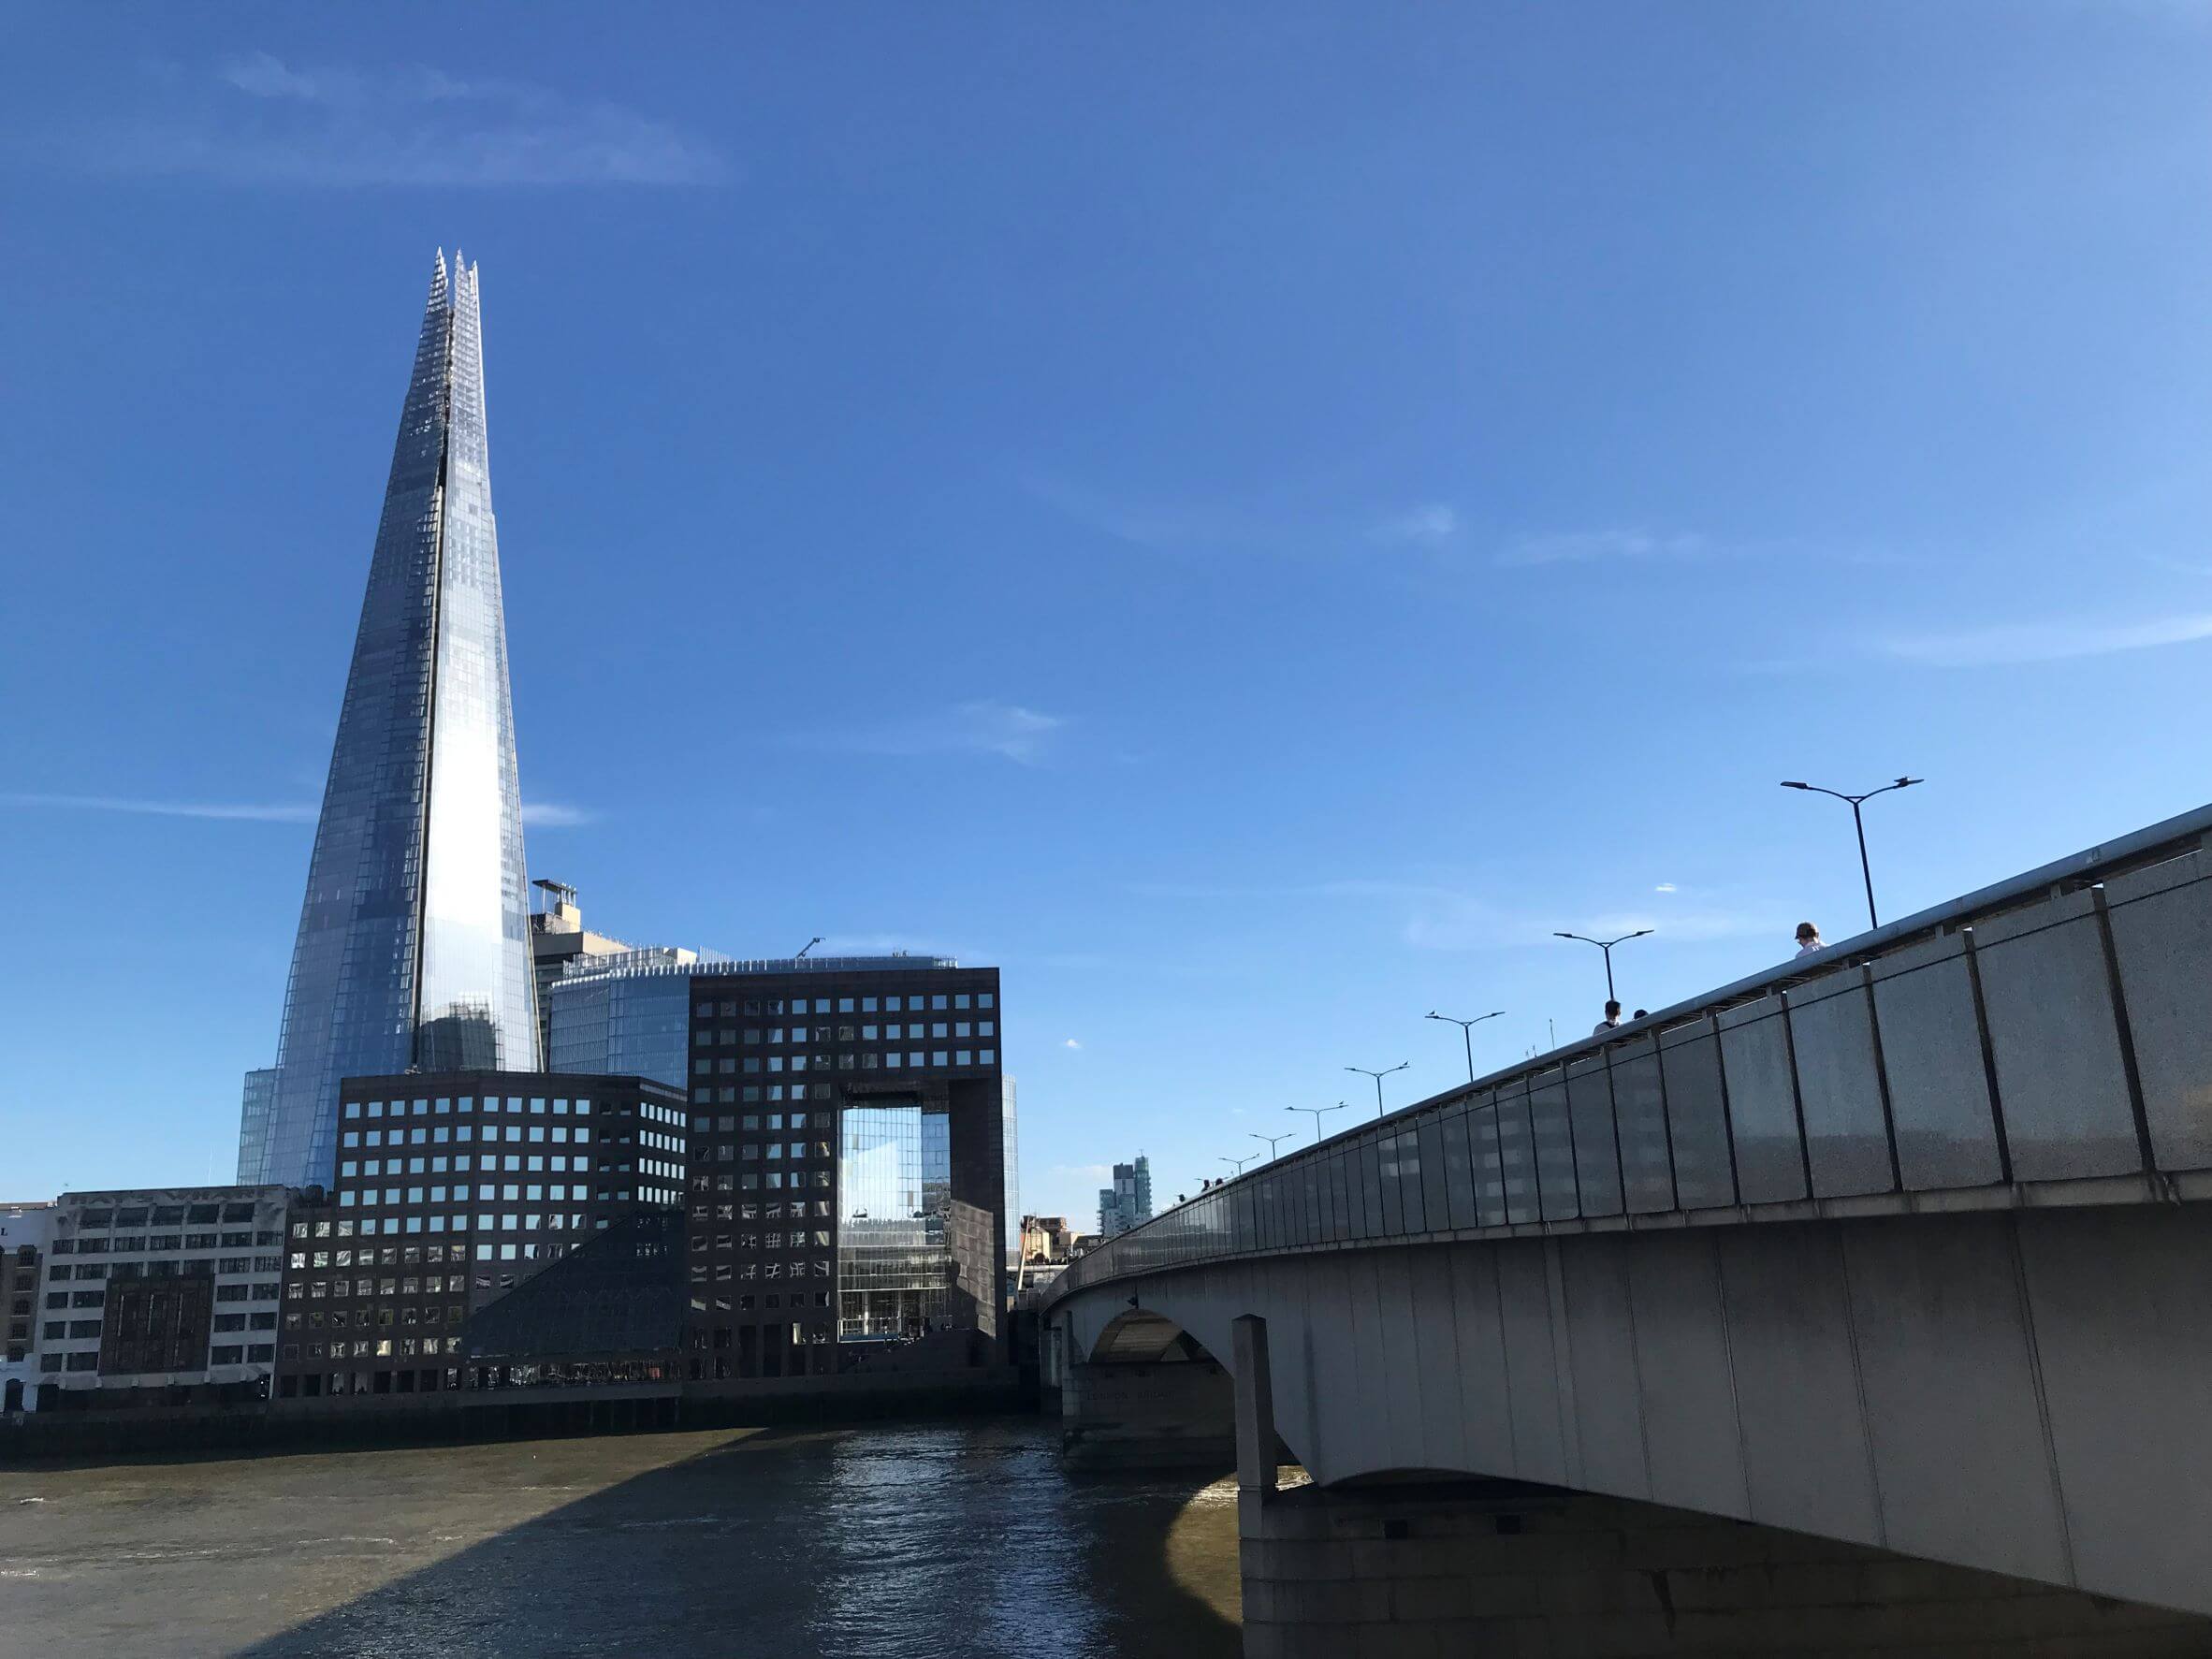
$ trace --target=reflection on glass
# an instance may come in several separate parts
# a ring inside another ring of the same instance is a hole
[[[495,530],[489,499],[477,278],[458,263],[450,286],[442,255],[435,269],[388,479],[296,939],[275,1076],[249,1082],[237,1174],[241,1182],[327,1183],[333,1174],[338,1084],[342,1076],[397,1073],[416,1063],[533,1068],[537,1061],[519,801]]]
[[[839,1341],[879,1341],[918,1337],[951,1327],[956,1268],[945,1228],[950,1197],[950,1139],[947,1114],[910,1104],[846,1107],[840,1114],[838,1273]]]

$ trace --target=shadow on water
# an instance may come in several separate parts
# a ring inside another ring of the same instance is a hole
[[[0,1604],[12,1601],[43,1651],[250,1656],[700,1655],[715,1659],[1049,1654],[1086,1659],[1239,1652],[1234,1490],[1191,1478],[1077,1482],[1062,1473],[1053,1434],[1032,1419],[838,1431],[779,1430],[262,1459],[186,1473],[194,1490],[138,1489],[102,1513],[64,1514],[69,1489],[56,1484],[46,1594],[16,1601],[5,1569],[36,1582],[41,1556],[7,1548],[21,1533],[0,1528]],[[287,1536],[247,1537],[255,1519]],[[158,1483],[170,1470],[129,1471]],[[72,1556],[71,1527],[89,1535]]]

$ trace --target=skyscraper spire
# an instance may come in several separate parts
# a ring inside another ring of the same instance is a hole
[[[296,940],[276,1069],[249,1075],[240,1147],[240,1180],[303,1184],[331,1179],[339,1083],[343,1076],[402,1072],[412,1065],[529,1069],[538,1063],[517,776],[496,532],[489,490],[480,326],[473,274],[456,258],[451,282],[439,251],[389,475]]]

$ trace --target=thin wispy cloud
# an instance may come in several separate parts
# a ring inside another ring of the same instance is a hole
[[[2212,577],[2212,561],[2179,558],[2169,555],[2153,553],[2141,556],[2142,561],[2150,567],[2195,578]]]
[[[1374,546],[1440,549],[1457,539],[1462,527],[1457,508],[1444,502],[1419,502],[1375,519],[1370,509],[1326,499],[1327,487],[1309,480],[1237,498],[1202,501],[1163,501],[1109,493],[1055,477],[1029,477],[1023,484],[1034,498],[1085,530],[1112,541],[1156,553],[1323,560],[1350,555]]]
[[[1025,484],[1031,496],[1088,530],[1118,542],[1156,551],[1221,551],[1241,549],[1269,539],[1265,517],[1246,508],[1153,502],[1112,495],[1051,477],[1030,477]]]
[[[1071,1037],[1063,1041],[1062,1047],[1070,1050],[1079,1050],[1084,1046],[1078,1040]]]
[[[986,699],[965,702],[926,716],[871,728],[797,735],[785,740],[793,747],[830,751],[904,757],[958,754],[989,755],[1027,765],[1041,764],[1048,758],[1070,723],[1066,719],[1013,704]]]
[[[1460,529],[1457,510],[1448,503],[1433,502],[1418,506],[1381,520],[1369,531],[1370,539],[1384,544],[1439,546],[1452,540]]]
[[[317,816],[316,806],[305,803],[226,803],[83,795],[12,793],[0,796],[0,801],[20,807],[225,821],[295,823],[313,822]]]
[[[594,822],[597,815],[590,810],[570,805],[548,802],[523,802],[521,808],[521,822],[527,827],[548,828],[575,827]]]
[[[1536,916],[1504,909],[1474,895],[1438,892],[1418,904],[1404,924],[1404,938],[1410,946],[1441,951],[1473,951],[1553,943],[1557,929],[1609,939],[1648,928],[1661,938],[1677,942],[1700,942],[1772,934],[1779,939],[1785,925],[1778,911],[1756,906],[1739,908],[1712,904],[1652,910],[1632,910],[1563,916]]]
[[[2067,621],[1989,625],[1961,630],[1895,635],[1873,641],[1875,653],[1919,665],[1947,668],[1986,667],[2073,660],[2212,639],[2212,614],[2190,614],[2130,622]]]
[[[1695,558],[1710,554],[1714,548],[1707,537],[1694,532],[1657,533],[1634,528],[1530,534],[1514,539],[1499,551],[1495,560],[1500,566],[1523,567],[1613,560],[1644,560]]]
[[[0,795],[0,802],[20,807],[221,821],[286,823],[313,823],[320,810],[313,802],[271,803],[193,801],[53,793],[12,793]],[[568,827],[592,822],[596,815],[584,808],[555,803],[524,803],[521,821],[528,827]]]
[[[1464,888],[1447,884],[1387,880],[1353,879],[1279,886],[1138,884],[1131,891],[1144,896],[1203,901],[1247,901],[1279,907],[1288,902],[1338,900],[1375,901],[1396,917],[1400,939],[1409,947],[1441,951],[1469,951],[1551,945],[1555,929],[1609,938],[1650,927],[1675,940],[1696,942],[1769,933],[1783,925],[1778,911],[1764,904],[1699,899],[1679,907],[1671,901],[1664,910],[1624,910],[1600,913],[1551,912],[1534,914],[1501,904]]]
[[[71,160],[93,170],[128,176],[200,179],[225,184],[339,189],[399,185],[454,187],[599,185],[681,186],[722,183],[733,171],[722,154],[665,122],[617,104],[513,80],[451,76],[434,68],[295,65],[264,51],[227,62],[213,76],[184,85],[181,101],[162,116],[68,135]]]
[[[1664,894],[1672,894],[1678,891],[1677,884],[1670,882],[1662,882],[1655,885],[1653,891]]]

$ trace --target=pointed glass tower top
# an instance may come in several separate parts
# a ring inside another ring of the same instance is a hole
[[[338,1084],[342,1077],[464,1066],[528,1070],[538,1065],[517,761],[496,534],[490,496],[477,273],[457,256],[450,277],[438,253],[390,471],[318,827],[290,973],[277,1067],[249,1075],[240,1137],[240,1181],[328,1183],[335,1157]]]

